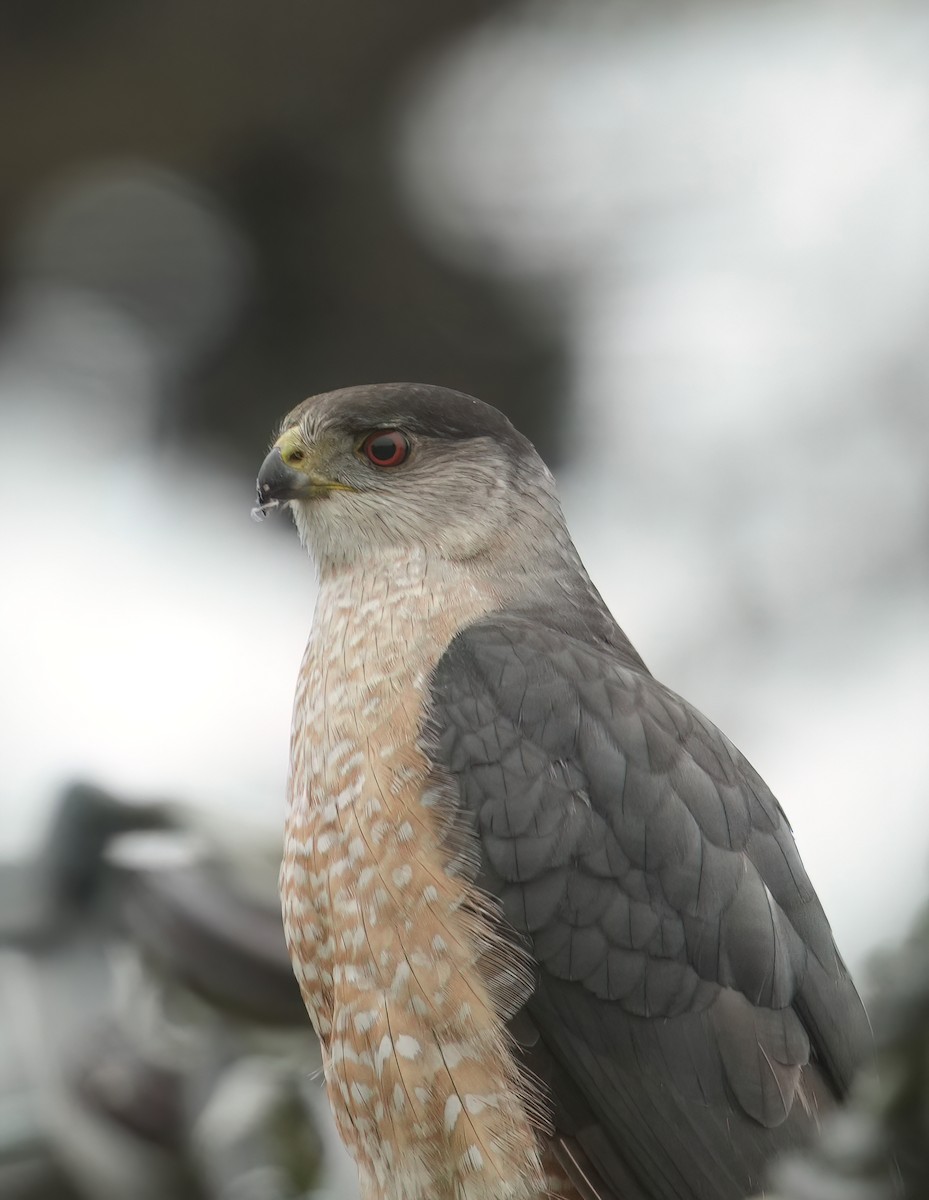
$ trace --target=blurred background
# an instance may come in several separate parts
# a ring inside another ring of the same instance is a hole
[[[117,3],[2,0],[0,10],[0,338],[0,859],[43,866],[7,875],[10,952],[0,963],[7,1027],[24,1046],[33,1005],[73,994],[33,971],[36,940],[92,891],[85,877],[115,833],[134,824],[182,829],[184,848],[161,849],[172,870],[197,870],[196,901],[166,917],[146,851],[105,853],[119,886],[65,970],[94,959],[77,986],[89,1012],[139,1010],[111,962],[141,939],[145,995],[152,994],[151,961],[190,986],[198,953],[176,963],[171,921],[217,934],[215,870],[250,907],[240,927],[274,910],[273,877],[282,816],[292,689],[314,602],[314,575],[286,521],[252,524],[253,480],[276,421],[305,395],[352,383],[410,379],[457,387],[503,408],[535,442],[558,476],[569,522],[596,584],[655,674],[713,718],[754,762],[784,804],[843,951],[867,990],[871,955],[902,940],[929,888],[929,738],[925,737],[929,583],[929,9],[914,0],[779,2],[400,0]],[[61,1076],[57,1054],[0,1069],[0,1109],[19,1112],[39,1082],[30,1146],[53,1144],[44,1113]],[[311,1114],[327,1147],[313,1186],[351,1194],[322,1113]],[[242,1025],[206,1021],[229,1063],[275,1061],[241,1047]],[[148,1131],[149,1144],[174,1154],[192,1103],[188,1088],[168,1134]],[[105,1194],[81,1153],[64,1155],[78,1194]],[[219,1185],[185,1142],[191,1194]],[[160,1003],[155,1024],[158,1062],[179,1024]],[[236,1098],[262,1091],[248,1074],[229,1085]],[[79,870],[67,856],[76,843],[90,848]],[[75,778],[107,790],[71,793]],[[151,1193],[181,1195],[176,1179]],[[99,819],[104,834],[74,835]]]

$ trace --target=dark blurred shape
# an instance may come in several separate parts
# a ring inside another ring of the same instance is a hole
[[[140,327],[171,364],[183,364],[208,350],[220,332],[225,331],[243,300],[247,257],[237,235],[207,195],[178,176],[142,162],[125,161],[100,165],[63,179],[39,201],[13,243],[11,264],[17,278],[42,287],[77,290],[89,299],[106,305]]]
[[[504,4],[497,0],[392,0],[351,0],[338,6],[275,0],[259,7],[241,0],[119,6],[99,0],[79,10],[59,3],[5,5],[0,22],[0,104],[24,119],[6,122],[0,140],[5,170],[0,178],[0,258],[37,197],[89,165],[115,161],[155,164],[207,190],[243,233],[254,256],[253,291],[235,338],[210,360],[179,376],[162,400],[161,436],[239,460],[244,475],[276,419],[306,395],[350,383],[395,379],[437,381],[503,406],[556,461],[565,354],[557,338],[520,313],[502,286],[442,265],[420,242],[395,188],[391,116],[397,97],[426,56]],[[121,269],[152,289],[148,297],[133,284],[126,295],[128,312],[146,306],[180,325],[193,308],[192,332],[200,319],[196,287],[167,314],[161,298],[174,292],[168,264],[158,263],[159,236],[121,243],[122,232],[149,220],[148,200],[128,186],[121,188],[128,225],[101,226],[98,209],[71,212],[74,241],[49,247],[48,267],[122,293]],[[185,241],[194,266],[215,236],[205,227],[202,246]],[[171,234],[170,213],[160,208],[156,224]]]
[[[856,1083],[847,1107],[828,1119],[817,1144],[807,1155],[784,1158],[772,1172],[770,1200],[922,1200],[929,1195],[929,906],[900,948],[879,954],[872,967],[876,993],[870,1006],[878,1052],[876,1070],[864,1074]]]
[[[106,1025],[96,1030],[82,1047],[77,1065],[71,1067],[71,1088],[89,1108],[144,1140],[167,1149],[180,1148],[183,1132],[182,1077],[177,1070],[146,1059],[122,1028]]]
[[[283,938],[279,906],[260,907],[231,886],[220,862],[207,862],[185,867],[136,873],[125,900],[125,920],[132,935],[159,967],[227,1013],[269,1025],[302,1025],[307,1019]]]
[[[164,419],[163,406],[176,389],[228,334],[244,302],[250,260],[244,242],[208,195],[176,174],[133,161],[106,163],[61,179],[38,199],[8,248],[11,272],[0,337],[0,415],[7,439],[35,441],[54,427],[94,485],[132,459],[137,465]]]
[[[74,40],[93,36],[102,21],[106,20],[119,6],[117,0],[85,0],[79,7],[66,0],[3,0],[0,10],[0,40],[24,49],[45,43],[72,44]]]
[[[27,862],[0,862],[0,943],[25,946],[58,941],[73,936],[75,925],[87,920],[87,909],[97,897],[98,889],[108,877],[104,862],[106,848],[118,835],[176,827],[176,822],[167,806],[156,804],[127,805],[94,785],[78,782],[66,787],[54,812],[38,860]]]
[[[164,804],[126,804],[102,789],[80,781],[71,785],[63,793],[46,838],[40,874],[52,903],[69,910],[90,900],[105,874],[103,867],[104,852],[112,840],[122,834],[176,828],[177,820]]]
[[[274,855],[228,860],[204,837],[203,823],[174,804],[129,804],[89,784],[68,788],[38,859],[28,864],[0,864],[0,903],[4,903],[0,950],[0,1192],[6,1200],[57,1200],[71,1196],[132,1196],[134,1200],[207,1200],[214,1197],[294,1199],[318,1185],[323,1150],[314,1112],[318,1087],[308,1076],[319,1060],[284,945],[280,914],[267,874]],[[120,838],[154,830],[176,847],[167,863],[146,840],[118,854]]]

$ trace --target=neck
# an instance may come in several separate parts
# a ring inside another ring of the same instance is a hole
[[[361,635],[365,629],[400,640],[408,637],[411,648],[440,634],[450,640],[460,628],[506,602],[499,582],[465,564],[430,555],[423,546],[384,547],[361,564],[353,561],[324,560],[319,564],[320,590],[313,633],[321,623],[329,625],[340,613]]]

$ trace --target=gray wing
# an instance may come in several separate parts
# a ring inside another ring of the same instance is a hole
[[[598,1183],[587,1194],[677,1200],[740,1198],[761,1185],[762,1165],[774,1152],[807,1140],[820,1106],[841,1095],[870,1044],[868,1023],[799,856],[783,811],[754,769],[708,720],[652,678],[634,655],[580,641],[546,626],[544,616],[498,614],[463,631],[446,651],[433,677],[432,714],[435,761],[456,780],[462,811],[473,824],[481,847],[481,885],[498,896],[511,931],[527,940],[538,968],[536,987],[516,1030],[531,1064],[548,1082],[563,1152]]]

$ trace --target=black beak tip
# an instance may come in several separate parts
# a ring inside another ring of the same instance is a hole
[[[279,447],[274,447],[267,456],[261,466],[256,483],[256,506],[252,511],[252,515],[258,522],[280,507],[282,502],[299,494],[299,486],[303,481],[299,474],[285,464]]]

